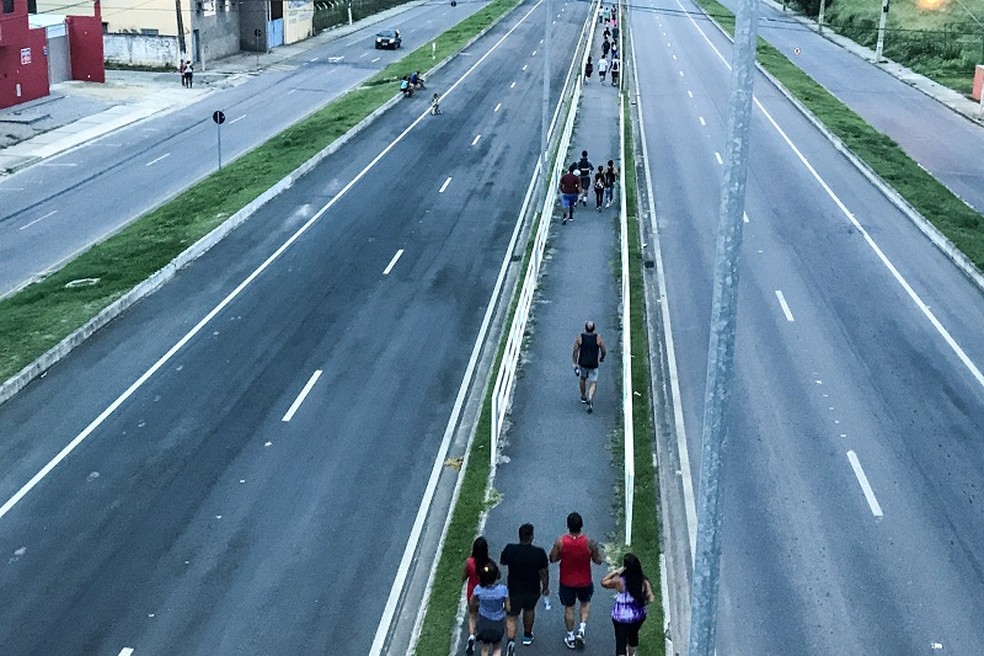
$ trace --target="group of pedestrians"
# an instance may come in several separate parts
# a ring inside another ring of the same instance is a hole
[[[619,41],[619,28],[615,14],[617,10],[614,6],[610,9],[604,9],[605,13],[611,12],[611,18],[604,18],[605,27],[601,47],[601,56],[597,64],[599,79],[604,85],[606,79],[606,75],[610,75],[610,79],[613,86],[618,86],[621,71],[620,54],[618,45]],[[584,83],[589,83],[596,67],[593,58],[589,54],[584,69]]]
[[[567,518],[567,532],[556,539],[549,553],[534,544],[534,526],[528,523],[518,527],[519,542],[508,544],[501,552],[499,563],[507,569],[506,585],[501,583],[498,564],[489,557],[489,544],[483,536],[475,539],[471,555],[465,562],[462,574],[468,601],[468,635],[465,654],[474,654],[476,646],[480,646],[482,656],[500,656],[502,641],[506,642],[506,656],[515,655],[518,618],[522,613],[523,625],[522,644],[531,645],[534,639],[535,610],[542,594],[545,609],[550,610],[549,563],[559,563],[559,579],[558,596],[564,608],[565,634],[562,641],[570,649],[583,649],[594,589],[591,565],[604,563],[599,545],[583,532],[583,518],[573,511]],[[652,588],[637,557],[630,553],[624,556],[622,567],[607,574],[601,580],[601,586],[616,592],[612,614],[617,656],[633,656],[638,646],[639,630],[645,620],[647,604],[653,600]],[[575,630],[575,608],[580,622]]]
[[[180,62],[179,70],[182,86],[188,88],[192,88],[193,86],[194,66],[191,60],[182,60]]]
[[[610,207],[614,199],[614,189],[619,177],[619,172],[613,160],[609,159],[606,166],[599,165],[596,170],[588,156],[588,152],[584,149],[579,160],[569,165],[567,173],[561,177],[559,187],[564,213],[562,219],[563,225],[574,219],[574,209],[579,201],[586,206],[589,198],[589,190],[594,190],[596,209],[599,213],[603,207]]]

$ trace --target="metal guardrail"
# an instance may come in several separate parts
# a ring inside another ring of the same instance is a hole
[[[542,264],[554,206],[557,188],[570,144],[581,93],[584,65],[589,54],[594,32],[592,28],[596,21],[600,5],[599,0],[583,26],[576,53],[560,96],[562,100],[552,122],[548,139],[548,153],[554,153],[554,162],[549,176],[545,182],[544,200],[533,241],[532,253],[524,277],[517,305],[493,388],[491,403],[490,457],[491,467],[495,469],[497,463],[499,439],[511,401],[523,341]],[[559,115],[566,102],[567,114],[564,127],[554,147],[553,140]]]

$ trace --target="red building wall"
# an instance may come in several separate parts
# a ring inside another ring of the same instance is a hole
[[[101,17],[99,13],[97,3],[97,16],[66,16],[70,52],[72,79],[78,80],[104,83],[105,79],[105,67]]]
[[[0,108],[8,107],[22,102],[46,96],[49,92],[49,84],[47,60],[45,53],[46,38],[44,29],[30,29],[28,22],[28,0],[14,0],[14,13],[0,13]]]

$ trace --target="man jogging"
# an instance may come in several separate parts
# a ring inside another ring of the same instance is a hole
[[[581,191],[579,179],[574,173],[577,168],[577,163],[572,163],[569,168],[567,173],[562,176],[559,184],[562,201],[562,206],[565,210],[561,224],[566,224],[569,220],[573,221],[575,207]]]
[[[592,176],[594,168],[588,157],[588,152],[584,150],[578,163],[579,175],[579,181],[581,193],[581,198],[582,205],[587,205],[588,194],[592,184]]]
[[[607,351],[601,336],[595,332],[595,325],[593,321],[586,321],[583,332],[575,339],[572,356],[575,373],[579,378],[580,402],[587,405],[587,411],[590,415],[593,411],[593,397],[596,390],[599,366],[605,359]]]
[[[582,533],[583,521],[578,512],[571,512],[567,518],[568,533],[558,538],[552,548],[549,556],[550,562],[560,562],[560,573],[559,596],[564,608],[564,619],[567,632],[563,642],[569,649],[584,648],[586,625],[589,616],[593,585],[591,574],[591,563],[602,564],[603,560],[597,543]],[[574,607],[576,602],[580,602],[580,624],[576,634],[574,630]]]
[[[506,656],[512,656],[517,628],[518,616],[522,610],[524,631],[522,641],[524,645],[531,645],[534,639],[533,628],[535,617],[535,609],[541,594],[549,597],[549,585],[548,556],[543,548],[533,545],[534,529],[532,524],[526,523],[518,528],[519,543],[507,544],[500,556],[500,564],[508,569],[507,584],[510,600],[510,611],[507,617],[506,629],[507,641]]]

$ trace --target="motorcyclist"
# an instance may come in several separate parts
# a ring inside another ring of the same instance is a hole
[[[413,87],[410,82],[408,76],[404,76],[400,82],[400,89],[404,97],[411,97],[413,93]]]

